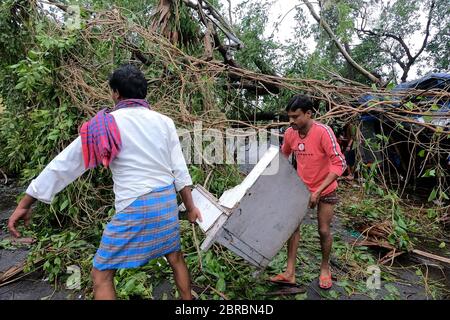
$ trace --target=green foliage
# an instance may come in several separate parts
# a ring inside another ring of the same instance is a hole
[[[240,40],[245,43],[245,47],[236,53],[236,60],[246,68],[256,70],[260,70],[263,74],[276,69],[277,61],[278,57],[275,51],[278,46],[271,37],[265,38],[264,34],[267,28],[268,14],[270,6],[268,3],[260,2],[254,3],[249,1],[245,1],[238,6],[239,22],[237,26],[237,34]]]
[[[27,180],[36,176],[56,153],[60,147],[60,141],[69,141],[76,132],[76,128],[73,124],[77,122],[78,116],[75,109],[66,105],[58,107],[47,104],[45,109],[33,109],[29,112],[14,111],[6,110],[0,120],[0,132],[2,137],[0,143],[3,147],[0,151],[0,167],[4,167],[14,172],[18,172],[22,170],[22,179]],[[27,140],[27,144],[22,142]]]
[[[89,116],[84,112],[92,106],[77,95],[70,96],[63,86],[67,70],[61,70],[61,61],[69,61],[75,65],[90,61],[94,70],[83,70],[83,79],[88,86],[94,84],[93,73],[106,79],[113,66],[134,58],[127,49],[121,32],[107,41],[99,41],[94,37],[103,31],[93,27],[88,51],[79,32],[55,28],[49,17],[36,12],[30,1],[5,0],[0,5],[0,168],[19,175],[24,184],[35,178],[48,162],[75,138],[79,125]],[[37,238],[38,242],[29,258],[29,270],[39,259],[50,281],[65,281],[67,267],[73,264],[80,266],[82,271],[82,287],[87,293],[91,288],[89,273],[92,266],[92,260],[107,221],[114,214],[111,175],[107,170],[98,169],[85,175],[58,195],[50,206],[38,204],[35,210],[31,234]],[[317,25],[304,28],[309,14],[298,6],[296,36],[284,47],[267,35],[269,5],[266,1],[255,3],[245,1],[238,10],[240,20],[233,26],[246,47],[235,54],[235,59],[243,66],[253,70],[268,73],[276,72],[289,76],[329,79],[329,71],[337,72],[351,79],[366,81],[351,71],[330,40]],[[152,103],[157,103],[160,96],[170,96],[174,107],[184,103],[192,114],[202,116],[209,105],[219,104],[229,117],[240,113],[235,110],[264,110],[279,111],[294,92],[285,89],[277,96],[256,97],[243,90],[237,92],[223,89],[226,79],[219,79],[217,83],[205,73],[197,75],[203,84],[200,88],[187,81],[176,80],[172,83],[175,88],[186,85],[184,94],[160,84],[165,80],[183,75],[185,65],[179,61],[165,63],[161,58],[162,53],[153,57],[145,70],[147,78],[154,79],[160,95],[149,97]],[[201,299],[222,299],[220,292],[233,299],[267,299],[268,286],[263,279],[255,279],[252,275],[254,270],[245,261],[218,245],[206,253],[197,253],[193,230],[202,241],[201,233],[185,221],[181,221],[183,250],[194,283],[207,288]],[[415,221],[407,217],[396,195],[383,189],[376,182],[380,167],[376,163],[362,171],[366,193],[381,196],[380,203],[369,199],[348,207],[350,215],[375,222],[387,218],[392,222],[393,231],[388,240],[402,250],[410,247],[409,233],[417,227]],[[379,71],[391,65],[381,48],[381,40],[364,36],[359,44],[351,43],[355,36],[355,16],[369,3],[361,1],[339,1],[336,6],[325,8],[323,14],[341,41],[350,45],[352,56],[367,69]],[[150,261],[147,265],[135,270],[119,270],[115,279],[118,297],[122,299],[153,298],[153,290],[164,279],[171,279],[172,272],[166,260],[162,258]],[[213,167],[205,165],[193,165],[189,167],[194,184],[204,184],[216,197],[241,182],[243,177],[236,166],[222,165]],[[321,255],[316,226],[304,225],[298,259],[303,268],[298,280],[305,285],[315,280]],[[171,22],[171,31],[180,31],[180,50],[199,57],[202,53],[199,24],[192,19],[192,11],[177,0],[180,10]],[[405,36],[411,26],[404,21],[415,23],[413,9],[421,7],[416,1],[395,1],[391,18],[383,18],[381,24]],[[136,22],[150,29],[150,14],[158,1],[132,1],[118,0],[113,5],[125,8],[124,13],[130,25]],[[339,263],[351,261],[358,269],[377,262],[365,247],[355,249],[337,238],[333,248]],[[448,27],[441,28],[432,20],[437,32],[426,49],[436,70],[448,65],[448,36]],[[282,272],[285,266],[286,254],[284,249],[270,264],[267,272]],[[365,288],[349,278],[341,278],[338,284],[348,294]],[[111,8],[112,2],[80,0],[76,2],[93,10]],[[133,40],[144,52],[158,44],[146,43],[133,33]],[[387,137],[380,135],[371,142],[376,149],[389,142]],[[309,53],[305,40],[312,35],[318,42],[317,47]],[[444,191],[436,188],[430,196],[430,201],[446,197]],[[430,220],[437,220],[440,213],[431,208],[426,214]],[[330,291],[323,296],[329,299],[338,299],[342,295],[336,291]],[[445,19],[445,13],[444,1],[438,1],[439,14]],[[431,168],[423,174],[431,177],[440,173]],[[0,247],[13,248],[9,241],[0,241]],[[300,300],[308,298],[307,294],[299,294],[294,297]],[[396,291],[391,288],[389,297],[396,297]],[[90,18],[88,12],[81,12],[85,18]],[[405,108],[414,109],[415,105],[407,104]],[[173,292],[177,291],[172,281]]]
[[[144,270],[138,271],[131,269],[120,269],[116,274],[116,276],[114,280],[118,299],[129,299],[134,297],[138,297],[142,299],[152,299],[153,287],[152,283],[150,281],[151,276],[146,272]]]
[[[210,175],[205,173],[205,168],[199,167],[201,166],[192,165],[188,167],[194,184],[199,184],[203,185],[208,175],[209,175],[209,179],[206,186],[211,193],[219,197],[224,191],[233,187],[237,185],[242,181],[244,176],[240,173],[238,167],[235,165],[217,165],[212,168],[208,169],[213,171]]]
[[[49,69],[34,59],[38,58],[40,54],[30,49],[27,59],[21,61],[17,64],[9,66],[14,70],[18,77],[19,78],[18,83],[15,87],[16,90],[20,90],[29,93],[33,93],[35,89],[45,84],[43,81],[50,72],[50,69]]]
[[[357,221],[365,221],[365,223],[369,222],[373,224],[380,223],[387,221],[391,221],[391,233],[387,236],[387,240],[394,246],[401,250],[410,250],[412,246],[412,241],[410,238],[409,233],[417,231],[418,225],[416,221],[405,213],[401,205],[398,195],[394,191],[387,190],[383,195],[379,195],[376,200],[370,198],[364,199],[360,202],[351,204],[346,207],[346,213],[356,218],[355,221],[347,220],[350,225],[359,223]]]

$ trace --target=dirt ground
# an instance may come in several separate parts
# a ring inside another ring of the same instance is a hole
[[[401,300],[421,300],[429,298],[425,285],[419,276],[409,267],[413,265],[422,265],[426,270],[429,278],[444,283],[450,289],[450,267],[440,265],[432,261],[420,259],[409,255],[402,255],[392,267],[395,268],[397,281],[389,284],[395,287]],[[54,285],[45,279],[42,271],[38,271],[19,278],[9,283],[0,284],[0,300],[39,300],[43,299],[60,300],[84,299],[84,295],[80,291],[64,289],[55,290]],[[9,236],[6,230],[6,221],[14,208],[16,196],[23,190],[12,182],[8,185],[0,184],[0,241]],[[18,249],[4,248],[0,250],[0,275],[13,266],[22,264],[26,259],[29,249],[23,248]],[[325,299],[322,290],[318,287],[317,280],[313,280],[308,284],[302,285],[298,292],[305,291],[307,300],[316,300]],[[169,281],[164,281],[154,288],[153,295],[155,299],[172,299],[173,288]],[[334,235],[339,237],[342,241],[351,242],[352,238],[351,232],[342,225],[339,217],[335,217],[332,227]],[[337,299],[346,300],[356,300],[369,299],[368,295],[355,293],[349,296],[342,287],[334,286],[333,288],[338,294]],[[273,286],[269,291],[269,295],[280,296],[284,289],[287,298],[294,291],[288,288]],[[383,284],[375,299],[382,299],[390,294],[388,287]],[[306,225],[318,225],[312,212],[302,221]],[[369,251],[375,256],[379,253],[375,251]],[[334,265],[332,260],[332,267],[337,268],[343,267]],[[301,265],[299,268],[301,273]]]

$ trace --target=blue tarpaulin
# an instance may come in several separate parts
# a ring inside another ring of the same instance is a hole
[[[421,78],[411,81],[402,83],[396,86],[392,90],[392,92],[405,92],[405,98],[408,94],[408,90],[421,90],[425,91],[437,89],[438,90],[445,90],[450,91],[450,74],[446,73],[431,73]],[[363,96],[358,100],[359,104],[364,106],[371,101],[382,101],[386,99],[381,95],[373,93],[375,94],[367,94]],[[445,112],[450,112],[450,101],[444,101],[442,100],[435,103],[440,107],[439,110],[433,111],[438,113]],[[361,121],[372,121],[377,119],[375,115],[371,114],[361,115]],[[393,104],[389,106],[393,108],[398,107],[400,103],[398,104]],[[403,99],[399,97],[399,102]],[[447,126],[450,121],[450,119],[448,119]]]

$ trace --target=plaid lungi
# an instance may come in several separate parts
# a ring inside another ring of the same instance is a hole
[[[96,269],[101,270],[125,268],[135,268],[144,265],[150,260],[181,249],[179,228],[178,209],[176,197],[176,192],[174,186],[170,186],[154,189],[153,191],[138,198],[129,206],[122,211],[115,214],[104,230],[100,246],[94,258],[93,265]]]

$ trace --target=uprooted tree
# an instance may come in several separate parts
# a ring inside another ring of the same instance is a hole
[[[115,6],[103,1],[80,1],[80,28],[69,28],[65,22],[70,11],[69,5],[49,0],[53,9],[44,6],[45,1],[9,0],[1,3],[0,25],[0,167],[9,174],[18,174],[22,182],[27,183],[41,171],[45,165],[77,135],[80,124],[106,105],[112,104],[106,78],[119,63],[130,62],[138,65],[147,77],[149,86],[148,99],[154,109],[173,118],[178,127],[192,130],[195,121],[201,120],[204,128],[224,130],[230,126],[251,127],[261,130],[287,125],[282,122],[273,122],[281,113],[285,100],[294,93],[303,92],[316,97],[319,102],[319,119],[326,122],[355,120],[363,113],[377,113],[393,123],[412,122],[416,130],[429,132],[433,138],[427,142],[417,140],[417,131],[398,127],[406,142],[425,150],[427,155],[419,166],[437,165],[436,175],[440,183],[436,193],[443,199],[448,193],[445,168],[440,167],[440,154],[450,151],[442,144],[448,134],[444,129],[429,122],[416,121],[410,116],[429,116],[438,101],[449,98],[448,91],[431,92],[413,91],[412,95],[430,98],[418,103],[403,102],[397,109],[389,107],[404,96],[347,79],[334,72],[329,73],[328,81],[302,78],[283,77],[270,59],[260,53],[271,53],[271,47],[258,38],[258,24],[250,24],[261,20],[261,16],[251,15],[242,21],[249,24],[236,33],[217,8],[219,4],[206,1],[117,1]],[[41,244],[36,250],[37,255],[47,256],[58,253],[58,258],[63,254],[68,261],[79,259],[85,268],[90,264],[89,256],[82,254],[82,249],[91,253],[102,232],[102,223],[113,214],[110,175],[105,169],[96,169],[98,174],[87,173],[58,196],[50,207],[52,215],[48,216],[48,207],[39,206],[37,210],[43,232],[50,232],[54,227],[71,226],[71,232],[53,238],[44,236]],[[194,182],[205,184],[216,196],[240,180],[240,176],[234,166],[202,164],[190,166]],[[369,92],[384,96],[382,100],[360,105],[359,98]],[[48,272],[57,275],[62,272],[61,261],[52,256],[53,263],[46,266]],[[374,149],[384,151],[391,147],[389,137],[381,137]],[[51,246],[54,242],[73,245],[66,248]],[[247,52],[246,58],[239,62],[240,52]],[[245,43],[242,39],[254,39],[254,43]],[[184,240],[186,245],[194,246],[190,239]],[[291,68],[287,73],[296,74]]]

